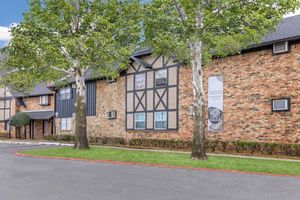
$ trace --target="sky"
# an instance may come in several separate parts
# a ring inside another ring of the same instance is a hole
[[[9,41],[11,37],[9,32],[10,28],[11,25],[14,24],[18,23],[22,21],[23,14],[27,9],[28,11],[28,0],[1,0],[0,13],[0,48],[4,46]],[[296,14],[300,14],[300,10],[299,9],[296,13],[292,13],[286,16],[286,17],[295,15]]]
[[[28,8],[27,0],[1,0],[0,13],[0,47],[3,47],[10,39],[9,27],[13,24],[15,23],[19,23],[22,19],[22,15]]]

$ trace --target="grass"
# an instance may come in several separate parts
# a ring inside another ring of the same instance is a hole
[[[103,160],[120,161],[153,164],[161,164],[166,165],[187,167],[200,168],[206,168],[226,170],[235,170],[247,172],[265,173],[287,175],[296,175],[300,176],[300,162],[294,162],[267,160],[248,158],[240,158],[216,156],[210,156],[207,161],[191,160],[189,155],[180,153],[170,153],[152,152],[140,150],[137,151],[99,147],[93,147],[89,150],[79,151],[81,150],[75,150],[70,147],[64,147],[62,148],[54,148],[22,151],[21,153],[39,156],[74,158],[93,160]]]

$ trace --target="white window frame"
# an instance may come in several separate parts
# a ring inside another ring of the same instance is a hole
[[[66,88],[61,88],[59,91],[59,98],[60,100],[64,100],[71,99],[72,93],[71,87],[64,87]]]
[[[167,69],[161,69],[163,70],[159,70],[155,72],[155,86],[158,87],[163,87],[168,85],[167,80],[165,85],[157,85],[156,81],[157,79],[161,79],[163,78],[167,79],[167,73],[168,75]]]
[[[289,50],[289,45],[288,41],[285,41],[283,42],[274,43],[273,46],[273,52],[274,54],[278,54],[286,52],[290,51]],[[276,45],[280,44],[283,43],[285,44],[285,49],[280,51],[276,51]]]
[[[135,129],[138,130],[145,130],[146,128],[146,113],[135,113],[134,126]],[[137,128],[136,124],[138,123],[136,122],[144,122],[144,128]],[[137,120],[137,115],[143,115],[144,116],[144,120]]]
[[[167,130],[168,126],[167,128],[167,112],[165,111],[161,111],[163,112],[155,112],[154,115],[154,129],[157,130]],[[165,127],[159,127],[159,129],[156,125],[156,122],[165,122]],[[155,115],[159,114],[163,114],[162,113],[164,114],[163,120],[157,120],[157,116]]]
[[[135,84],[134,82],[135,86],[135,90],[140,90],[145,89],[146,85],[146,74],[144,73],[140,73],[142,74],[136,74],[135,77]],[[143,87],[138,87],[141,83],[141,86],[143,81]],[[141,82],[139,84],[138,80],[139,81]],[[143,80],[139,80],[140,79],[141,79]]]
[[[286,112],[290,111],[290,99],[288,98],[283,98],[281,99],[273,99],[272,102],[272,111],[275,112]],[[283,101],[285,104],[285,108],[281,109],[276,109],[275,106],[276,101]]]
[[[66,131],[68,131],[72,129],[72,118],[61,118],[60,129]]]
[[[40,105],[49,105],[49,96],[47,95],[43,95],[45,96],[40,96]]]

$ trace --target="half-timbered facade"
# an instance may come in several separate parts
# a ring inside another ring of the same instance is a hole
[[[88,115],[87,120],[88,135],[92,137],[119,137],[132,138],[137,137],[166,138],[171,138],[178,139],[183,138],[188,139],[190,134],[187,130],[191,126],[190,122],[185,125],[185,121],[190,117],[190,110],[189,106],[179,105],[180,98],[184,97],[184,91],[180,89],[180,73],[184,72],[186,68],[181,69],[180,64],[173,59],[162,55],[158,56],[152,55],[151,49],[147,49],[138,53],[132,55],[130,67],[124,72],[122,72],[120,77],[115,80],[102,79],[91,81],[87,80],[87,114],[89,109],[92,109],[93,113]],[[58,97],[60,90],[59,88],[56,93],[56,103],[55,110],[57,118],[56,123],[56,130],[57,134],[72,134],[74,117],[75,113],[74,100],[68,102],[64,102]],[[90,85],[94,85],[92,90],[88,89]],[[183,79],[190,78],[183,74]],[[65,121],[69,124],[66,130]],[[180,113],[184,116],[181,120]],[[75,92],[71,98],[75,98]]]
[[[13,102],[13,97],[10,91],[7,87],[2,87],[4,88],[0,88],[0,132],[10,132],[9,121],[10,118],[15,112],[13,108],[13,106],[14,100]]]
[[[300,120],[299,96],[300,92],[299,84],[300,54],[300,28],[299,24],[300,16],[295,16],[286,19],[277,27],[277,31],[266,36],[262,43],[245,50],[242,54],[214,60],[211,64],[203,70],[207,108],[207,137],[222,140],[238,140],[272,142],[300,143],[300,129],[298,125]],[[128,68],[116,81],[101,79],[93,81],[93,90],[87,92],[87,96],[93,96],[93,103],[88,103],[87,109],[93,109],[93,114],[88,116],[87,121],[88,136],[93,137],[151,138],[156,139],[181,140],[191,140],[193,131],[192,108],[193,95],[192,78],[192,71],[190,67],[182,65],[171,58],[153,55],[151,49],[138,52],[131,57],[131,64]],[[56,130],[56,134],[72,134],[71,130],[75,112],[74,101],[65,106],[64,101],[58,98],[56,93]]]
[[[135,62],[133,62],[127,71],[126,76],[126,130],[178,130],[178,98],[179,68],[179,64],[164,56],[146,56],[142,58],[135,57]]]
[[[45,135],[54,134],[55,129],[54,126],[54,101],[53,92],[47,88],[47,84],[38,84],[28,93],[30,94],[25,94],[11,90],[8,86],[0,89],[0,132],[6,133],[6,136],[11,138],[28,139],[41,139]],[[21,112],[26,113],[30,119],[30,124],[20,128],[15,128],[9,125],[9,121],[15,114]]]

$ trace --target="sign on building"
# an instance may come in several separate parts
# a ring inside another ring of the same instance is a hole
[[[223,76],[211,76],[213,77],[209,77],[208,84],[208,131],[212,132],[216,132],[224,130],[223,129]]]

